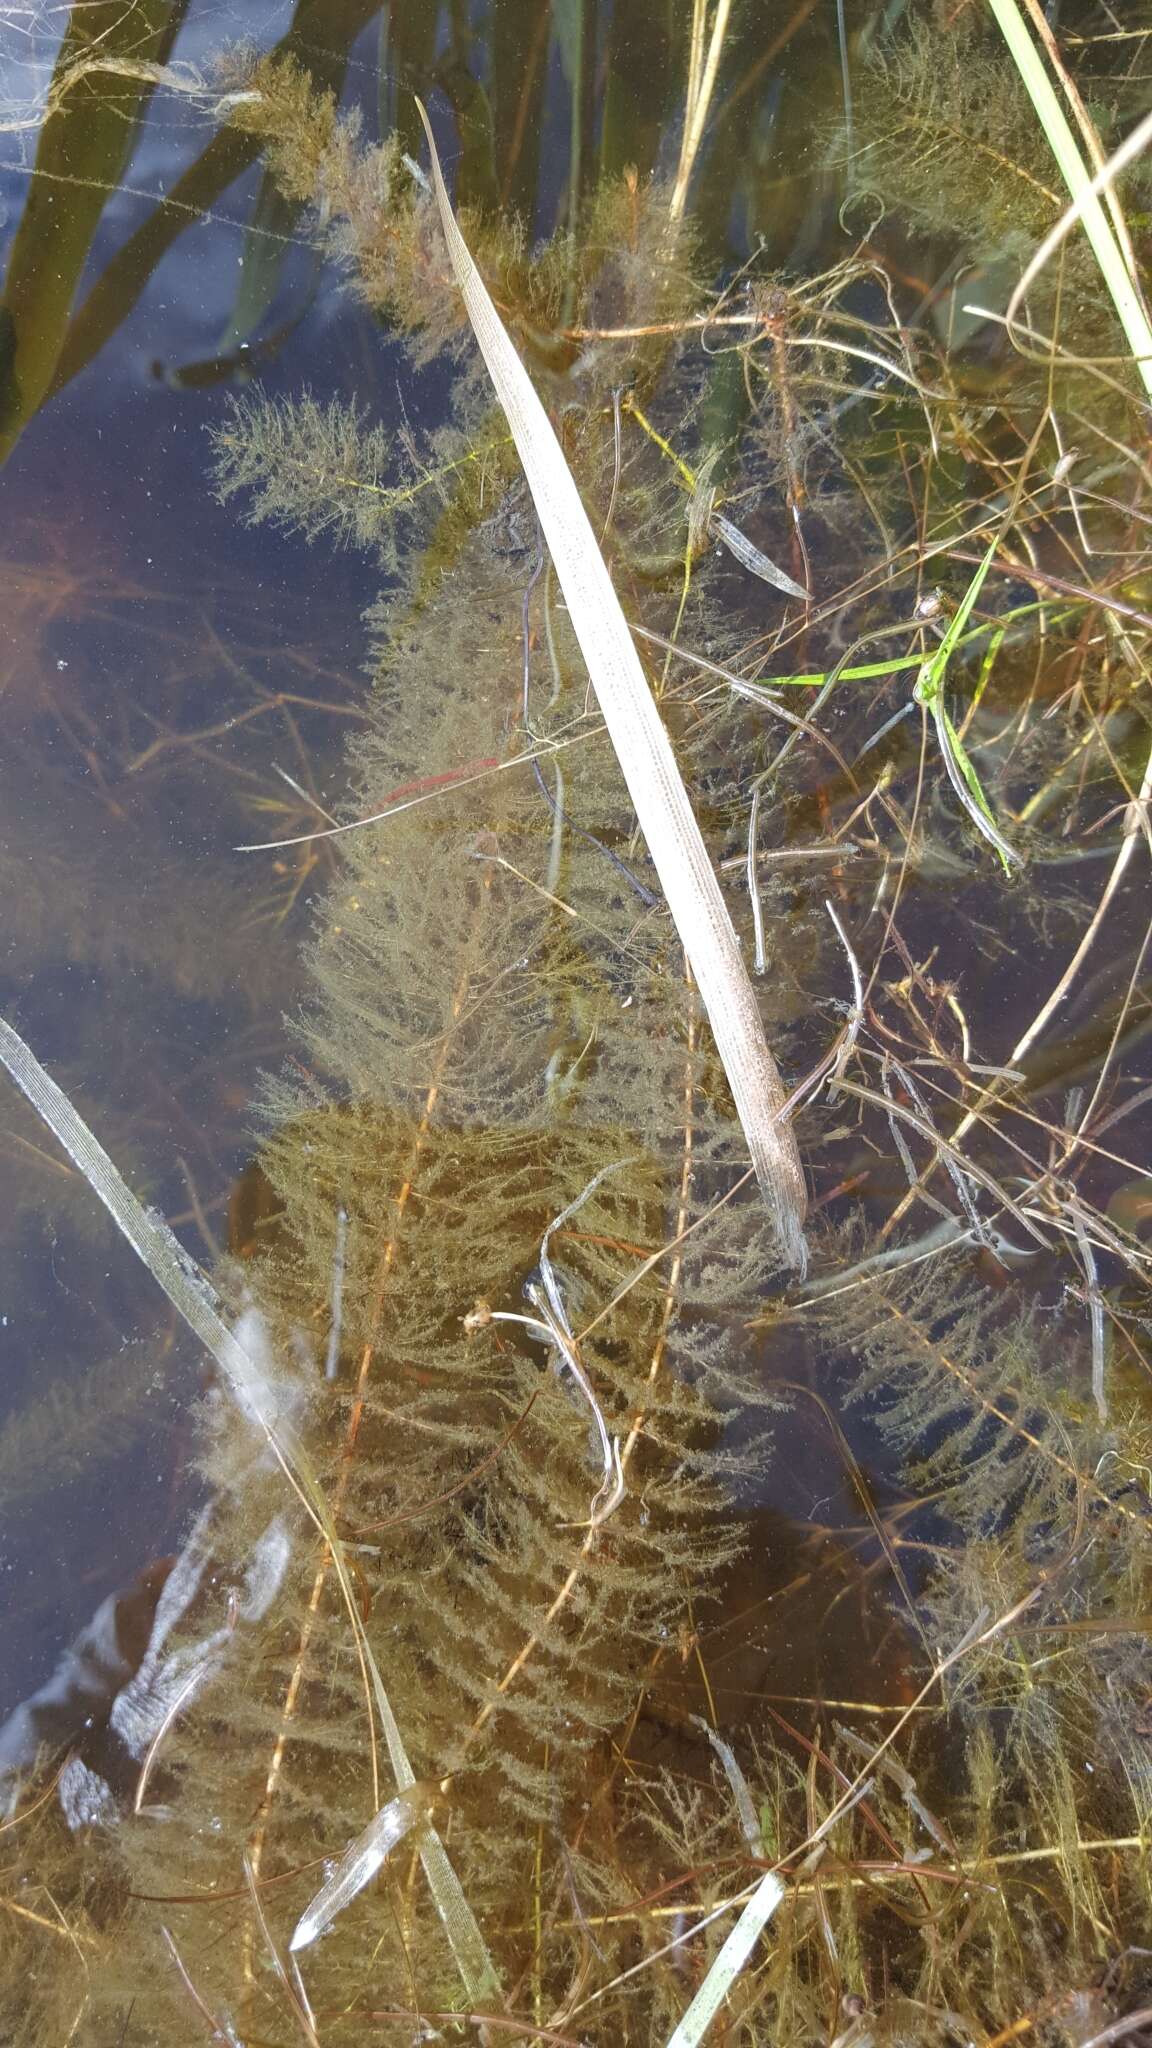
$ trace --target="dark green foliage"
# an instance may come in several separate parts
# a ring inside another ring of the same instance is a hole
[[[252,67],[241,58],[222,82],[237,93],[232,124],[263,142],[271,170],[290,199],[305,200],[315,208],[316,231],[326,249],[350,274],[358,294],[407,333],[417,363],[447,349],[458,354],[470,333],[430,196],[414,180],[394,134],[379,148],[364,145],[357,115],[337,115],[332,103],[313,96],[305,73],[288,61],[261,61]],[[620,323],[666,321],[695,308],[698,293],[691,271],[691,235],[683,225],[670,228],[663,189],[629,171],[606,184],[589,207],[578,238],[559,234],[529,257],[522,222],[486,207],[465,214],[470,246],[523,346],[534,356],[569,367],[578,350],[548,334],[563,312]]]

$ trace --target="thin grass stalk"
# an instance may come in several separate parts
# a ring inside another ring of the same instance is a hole
[[[1052,28],[1038,0],[1023,0],[1025,10],[1071,109],[1093,167],[1098,177],[1105,171],[1105,160],[1099,137],[1075,80],[1064,63]],[[1115,233],[1120,244],[1130,276],[1139,290],[1140,283],[1135,254],[1121,205],[1109,182],[1105,181],[1102,187]],[[1057,19],[1057,9],[1052,9],[1053,18]]]
[[[1005,313],[1005,321],[1010,332],[1016,331],[1018,310],[1033,282],[1053,254],[1083,215],[1082,201],[1073,201],[1034,253],[1014,290]],[[1093,177],[1090,188],[1091,195],[1103,194],[1114,197],[1114,182],[1123,170],[1147,149],[1152,138],[1152,114],[1148,114]]]
[[[619,1292],[578,1335],[575,1342],[582,1344],[597,1324],[609,1316],[619,1300],[670,1251],[671,1261],[665,1289],[661,1322],[647,1372],[646,1387],[653,1388],[663,1368],[683,1270],[683,1242],[695,1226],[688,1221],[695,1152],[695,1085],[694,1062],[697,1049],[698,1012],[692,999],[691,973],[684,965],[690,1003],[684,1077],[681,1171],[676,1226],[670,1245],[649,1256]],[[568,1604],[598,1543],[600,1524],[590,1524],[575,1561],[543,1619],[518,1650],[496,1687],[495,1696],[484,1705],[468,1733],[469,1746],[496,1713],[499,1701],[509,1691],[541,1645],[548,1629]],[[644,1432],[648,1411],[642,1408],[633,1415],[625,1443],[616,1452],[616,1468],[624,1485],[631,1457]]]
[[[1150,749],[1139,790],[1127,806],[1122,840],[1094,915],[1056,985],[1002,1064],[1008,1072],[1018,1069],[1065,1000],[1099,934],[1139,842],[1147,843],[1147,812],[1152,800],[1152,753]],[[948,1142],[956,1148],[1004,1092],[1004,1082],[996,1078],[959,1121]],[[889,1236],[933,1172],[938,1160],[932,1159],[915,1187],[905,1195],[885,1224],[882,1235]],[[1066,1170],[1070,1154],[1066,1152],[1057,1170]]]
[[[706,0],[695,0],[688,84],[686,95],[684,129],[677,172],[669,207],[670,222],[677,223],[682,217],[712,98],[731,7],[731,0],[718,0],[707,57],[702,63]]]

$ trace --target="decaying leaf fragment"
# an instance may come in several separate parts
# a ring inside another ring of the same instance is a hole
[[[388,1801],[338,1861],[327,1880],[298,1921],[288,1948],[298,1953],[317,1939],[381,1868],[394,1848],[416,1827],[428,1821],[440,1791],[435,1781],[416,1781]]]
[[[574,629],[645,840],[704,1003],[764,1197],[772,1211],[784,1255],[796,1269],[805,1267],[805,1183],[793,1132],[782,1114],[787,1092],[765,1037],[759,1010],[732,923],[671,747],[589,519],[547,414],[489,296],[452,213],[427,115],[419,106],[430,148],[433,185],[452,264],[486,365],[517,446]]]

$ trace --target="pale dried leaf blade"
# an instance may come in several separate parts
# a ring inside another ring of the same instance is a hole
[[[378,1872],[392,1851],[414,1827],[429,1818],[439,1789],[433,1781],[418,1781],[388,1801],[334,1866],[328,1878],[297,1923],[288,1948],[297,1953],[314,1942]]]
[[[772,1212],[785,1258],[802,1271],[806,1263],[804,1178],[793,1132],[782,1115],[787,1093],[770,1050],[736,935],[668,739],[582,501],[548,418],[500,319],[454,219],[427,116],[417,101],[429,143],[433,186],[452,263],[475,334],[519,452],[573,626],[644,837],[706,1009],[764,1197]]]
[[[809,592],[775,564],[724,514],[713,512],[709,522],[710,531],[745,568],[785,594],[808,602]]]
[[[748,1962],[761,1933],[785,1896],[785,1887],[775,1872],[769,1871],[762,1878],[712,1964],[690,2005],[667,2042],[667,2048],[697,2048],[736,1980]]]

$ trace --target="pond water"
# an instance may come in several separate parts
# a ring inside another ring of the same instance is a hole
[[[1086,239],[1070,234],[1006,325],[1014,284],[1065,202],[1051,150],[991,12],[897,8],[525,0],[408,9],[339,0],[272,8],[97,4],[0,16],[0,490],[1,1014],[77,1109],[142,1204],[147,1270],[20,1084],[0,1090],[0,1568],[5,2042],[398,2041],[1076,2043],[1152,2039],[1148,1606],[1149,830],[1148,395]],[[738,936],[737,981],[717,1000],[691,941],[565,582],[468,328],[414,97],[422,96],[464,232],[580,487]],[[1145,111],[1147,36],[1087,5],[1062,11],[1058,47],[1112,150]],[[806,1194],[756,1187],[725,1026],[750,1014],[778,1150],[794,1146]],[[1138,267],[1147,233],[1139,168],[1120,187]]]

